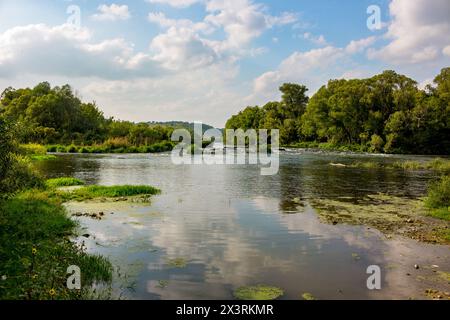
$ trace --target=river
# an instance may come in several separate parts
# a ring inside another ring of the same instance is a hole
[[[449,246],[427,244],[400,237],[389,239],[379,231],[365,226],[322,223],[308,200],[316,198],[335,199],[346,197],[356,198],[380,192],[410,198],[423,197],[428,181],[433,177],[430,172],[341,167],[331,166],[330,162],[346,164],[359,160],[386,162],[409,159],[427,160],[423,157],[370,155],[296,150],[281,151],[279,174],[271,176],[262,176],[257,165],[173,165],[169,154],[132,154],[101,155],[61,154],[54,160],[40,162],[39,167],[47,177],[71,176],[85,180],[89,184],[113,185],[134,184],[147,184],[160,188],[163,194],[152,197],[151,205],[125,202],[66,204],[70,211],[103,211],[106,217],[100,221],[80,216],[81,234],[88,233],[90,238],[80,237],[77,241],[84,241],[88,252],[106,255],[117,268],[113,284],[115,294],[128,299],[233,299],[233,290],[240,286],[264,284],[282,288],[285,293],[282,299],[299,299],[306,291],[319,299],[394,299],[423,298],[423,291],[433,284],[433,265],[446,272],[450,269]],[[368,276],[366,270],[369,265],[378,265],[381,270],[381,290],[368,290],[366,283]]]

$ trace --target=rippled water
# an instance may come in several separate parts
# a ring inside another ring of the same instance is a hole
[[[406,239],[388,240],[377,231],[363,226],[331,225],[321,223],[307,200],[314,198],[359,197],[380,192],[409,197],[418,197],[424,194],[430,174],[425,172],[394,170],[374,170],[334,167],[330,163],[348,163],[358,160],[388,162],[412,158],[313,152],[281,152],[279,174],[272,176],[261,176],[258,166],[244,165],[173,165],[168,154],[146,155],[59,155],[57,160],[40,163],[41,169],[48,177],[73,176],[91,183],[106,185],[137,184],[149,184],[160,188],[163,194],[153,197],[151,205],[123,203],[98,203],[68,204],[69,211],[104,211],[107,217],[100,221],[80,217],[81,224],[91,236],[84,240],[89,251],[107,256],[119,269],[120,276],[115,277],[114,286],[117,293],[127,298],[158,299],[233,299],[233,290],[242,285],[268,284],[283,288],[285,292],[284,299],[297,299],[306,291],[321,299],[336,299],[399,298],[418,297],[427,283],[417,278],[428,274],[416,274],[413,265],[417,263],[426,266],[436,264],[449,271],[448,247],[422,244]],[[366,267],[377,263],[382,269],[382,290],[369,291],[366,286]],[[171,258],[187,262],[185,267],[177,268],[170,265]]]

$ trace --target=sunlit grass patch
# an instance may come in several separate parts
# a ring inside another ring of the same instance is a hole
[[[109,186],[105,186],[91,185],[93,186],[88,186],[75,190],[69,193],[75,198],[82,199],[89,199],[105,197],[113,198],[122,197],[141,195],[152,195],[160,193],[160,190],[156,188],[151,186],[139,185]]]
[[[33,161],[40,161],[53,160],[57,158],[56,156],[52,155],[32,155],[28,157]]]
[[[52,187],[50,188],[69,186],[74,186],[85,185],[84,181],[81,180],[76,178],[68,177],[63,177],[59,178],[47,179],[45,183],[47,187]]]
[[[259,285],[255,286],[246,286],[238,288],[234,291],[234,295],[237,299],[242,300],[272,300],[276,299],[284,294],[284,291],[281,289],[276,287],[263,285]]]

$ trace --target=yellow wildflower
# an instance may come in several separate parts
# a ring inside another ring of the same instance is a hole
[[[36,248],[32,248],[32,254],[35,255],[37,254],[37,249]]]
[[[52,289],[49,290],[50,297],[51,296],[57,295],[56,294],[56,290],[52,288]]]

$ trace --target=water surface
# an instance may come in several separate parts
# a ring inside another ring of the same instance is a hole
[[[89,252],[107,255],[119,271],[114,280],[115,293],[124,298],[153,299],[232,299],[233,290],[240,286],[262,284],[280,287],[286,292],[282,299],[299,299],[302,293],[309,292],[319,299],[422,298],[424,289],[432,285],[436,274],[431,265],[438,265],[440,270],[450,272],[449,246],[430,245],[402,238],[388,239],[376,230],[365,226],[331,225],[321,223],[308,200],[316,198],[332,199],[342,197],[357,198],[381,192],[404,197],[415,198],[423,196],[432,174],[424,171],[411,171],[333,167],[330,163],[348,163],[367,160],[385,162],[409,159],[427,160],[421,157],[378,156],[302,151],[290,151],[281,153],[279,174],[272,176],[261,176],[259,167],[252,165],[172,165],[169,154],[143,155],[58,155],[58,159],[39,164],[48,177],[71,176],[85,180],[90,184],[114,185],[131,184],[149,184],[162,189],[162,195],[154,196],[151,204],[111,203],[88,203],[68,204],[69,211],[104,211],[107,217],[100,221],[84,218],[79,219],[89,238],[82,238]],[[374,263],[382,268],[382,290],[371,291],[366,288],[366,268]],[[178,268],[171,265],[172,258],[187,263],[184,267]],[[414,270],[414,263],[424,267]]]

